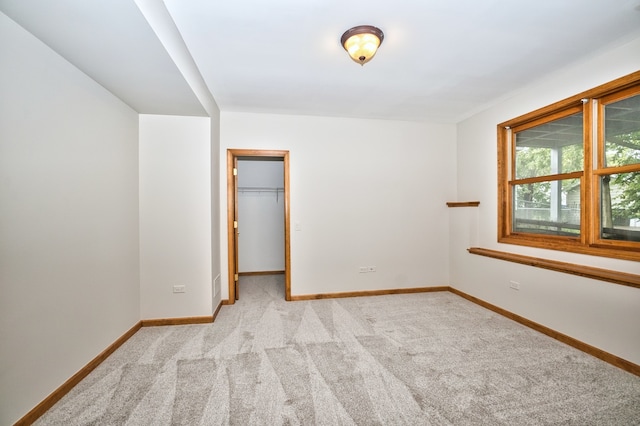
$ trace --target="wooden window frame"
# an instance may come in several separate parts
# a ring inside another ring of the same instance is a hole
[[[640,261],[640,242],[615,240],[600,239],[600,176],[633,171],[640,171],[640,165],[613,167],[604,167],[604,106],[617,101],[640,93],[640,71],[633,73],[537,110],[499,124],[497,128],[498,152],[498,242],[502,243],[513,244],[628,260]],[[583,130],[584,164],[583,171],[516,180],[512,175],[515,170],[515,145],[512,136],[516,131],[520,131],[564,117],[580,111],[581,108],[583,113]],[[580,191],[580,217],[581,229],[580,236],[561,236],[513,231],[513,192],[514,182],[523,183],[530,181],[549,181],[550,177],[553,181],[559,178],[579,178],[581,182]]]

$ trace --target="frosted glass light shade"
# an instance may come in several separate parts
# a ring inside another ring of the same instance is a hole
[[[359,64],[363,65],[372,59],[375,55],[384,38],[384,34],[379,28],[367,25],[352,28],[346,31],[341,38],[341,43],[352,59]]]

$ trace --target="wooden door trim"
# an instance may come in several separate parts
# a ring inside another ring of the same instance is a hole
[[[282,159],[284,170],[284,205],[285,261],[285,300],[291,301],[291,276],[290,247],[290,202],[289,151],[281,150],[228,149],[227,150],[227,230],[228,252],[228,277],[229,293],[228,304],[235,304],[235,291],[234,270],[235,262],[234,258],[235,246],[235,230],[233,225],[235,208],[234,206],[236,193],[234,174],[233,176],[234,160],[241,157],[256,157],[275,158]]]

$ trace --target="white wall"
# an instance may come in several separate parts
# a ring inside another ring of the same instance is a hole
[[[448,212],[445,203],[454,197],[455,181],[455,127],[451,125],[427,124],[389,121],[221,112],[221,149],[274,149],[290,151],[291,221],[291,293],[295,295],[448,285]],[[228,271],[223,267],[223,298],[228,298]],[[221,204],[226,206],[226,178],[221,178]],[[358,266],[377,266],[377,273],[358,273]],[[227,260],[227,247],[224,238],[221,244],[223,265]],[[222,212],[221,229],[226,233],[226,211]]]
[[[609,50],[546,78],[529,87],[524,88],[512,97],[458,124],[458,201],[477,200],[482,202],[478,209],[451,209],[451,284],[460,290],[546,326],[640,365],[640,291],[638,289],[467,254],[466,249],[471,244],[493,249],[638,274],[640,273],[640,263],[497,243],[497,155],[496,124],[547,105],[640,69],[640,38],[623,45]],[[515,291],[508,288],[509,279],[521,282],[521,291]]]
[[[12,424],[19,419],[139,321],[138,252],[138,160],[137,147],[138,115],[132,110],[0,12],[0,196],[0,424]]]
[[[148,115],[140,115],[140,175],[140,306],[142,319],[204,316],[212,314],[211,204],[211,188],[210,163],[211,127],[210,118]],[[173,285],[186,285],[186,293],[173,293]]]
[[[239,272],[285,271],[284,210],[284,161],[256,160],[238,160],[238,199],[237,197],[239,230],[238,242]],[[250,188],[262,188],[262,191]]]
[[[213,279],[211,285],[212,307],[217,307],[220,302],[220,286],[219,225],[219,153],[219,137],[220,111],[181,36],[164,2],[153,0],[134,0],[138,7],[152,28],[191,88],[211,118],[210,123],[210,163],[211,167],[210,174],[211,181],[210,206],[211,218],[210,227],[212,231],[210,239],[211,255],[210,261]]]

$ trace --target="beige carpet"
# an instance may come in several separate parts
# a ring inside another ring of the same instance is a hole
[[[39,420],[39,425],[312,425],[640,425],[640,378],[619,369],[511,321],[448,292],[294,302],[285,302],[282,276],[242,277],[238,304],[222,308],[215,324],[143,328]]]

